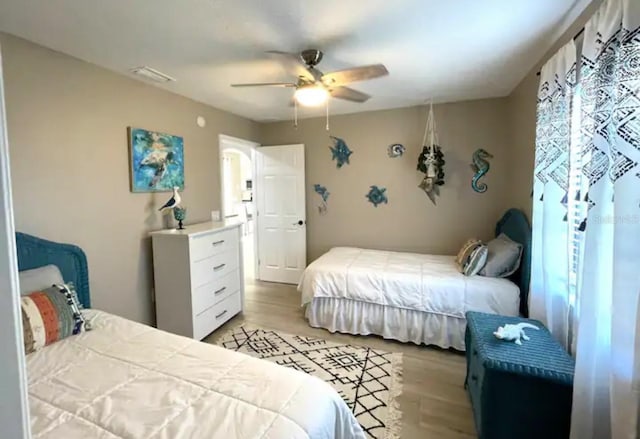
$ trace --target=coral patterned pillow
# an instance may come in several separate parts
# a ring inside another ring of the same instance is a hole
[[[58,284],[41,291],[35,292],[21,297],[21,303],[23,330],[25,352],[30,353],[54,342],[90,329],[82,313],[72,286],[65,284]]]

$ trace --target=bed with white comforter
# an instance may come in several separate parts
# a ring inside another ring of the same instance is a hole
[[[80,438],[104,439],[126,438],[205,439],[262,438],[278,439],[287,438],[364,438],[361,428],[339,395],[326,383],[312,376],[218,347],[171,334],[96,310],[86,310],[86,314],[93,326],[93,330],[60,341],[27,356],[32,433],[34,438]]]
[[[333,331],[364,335],[373,334],[406,342],[433,344],[445,348],[464,350],[465,313],[471,310],[513,316],[519,315],[520,293],[519,286],[507,279],[478,276],[467,277],[460,273],[455,264],[455,257],[384,251],[337,246],[308,266],[303,275],[298,287],[302,295],[302,304],[307,305],[305,314],[311,326],[326,328]]]

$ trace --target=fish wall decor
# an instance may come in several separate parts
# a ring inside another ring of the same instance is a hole
[[[329,136],[333,143],[333,147],[329,147],[332,153],[332,160],[336,160],[336,165],[339,170],[344,164],[349,164],[349,160],[350,156],[353,152],[349,148],[345,141],[339,137]]]
[[[324,216],[327,212],[328,208],[328,200],[330,193],[327,188],[319,184],[314,184],[314,190],[321,198],[321,203],[318,207],[319,214]]]

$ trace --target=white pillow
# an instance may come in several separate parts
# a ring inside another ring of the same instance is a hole
[[[21,271],[19,273],[20,294],[25,295],[48,288],[55,284],[62,284],[64,283],[62,275],[58,267],[54,265],[48,265],[39,268]]]

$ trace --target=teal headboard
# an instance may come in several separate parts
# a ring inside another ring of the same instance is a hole
[[[86,256],[82,249],[74,245],[57,243],[22,233],[16,233],[16,240],[18,267],[19,271],[37,268],[52,264],[57,266],[60,270],[65,282],[74,282],[78,297],[85,308],[89,308],[91,304],[90,298],[88,268]]]
[[[501,232],[505,234],[512,240],[523,245],[523,252],[519,269],[509,278],[520,287],[520,314],[526,317],[529,315],[528,304],[528,298],[530,286],[531,266],[531,228],[528,220],[525,214],[520,210],[512,208],[508,210],[498,222],[496,226],[495,233],[497,237]]]

